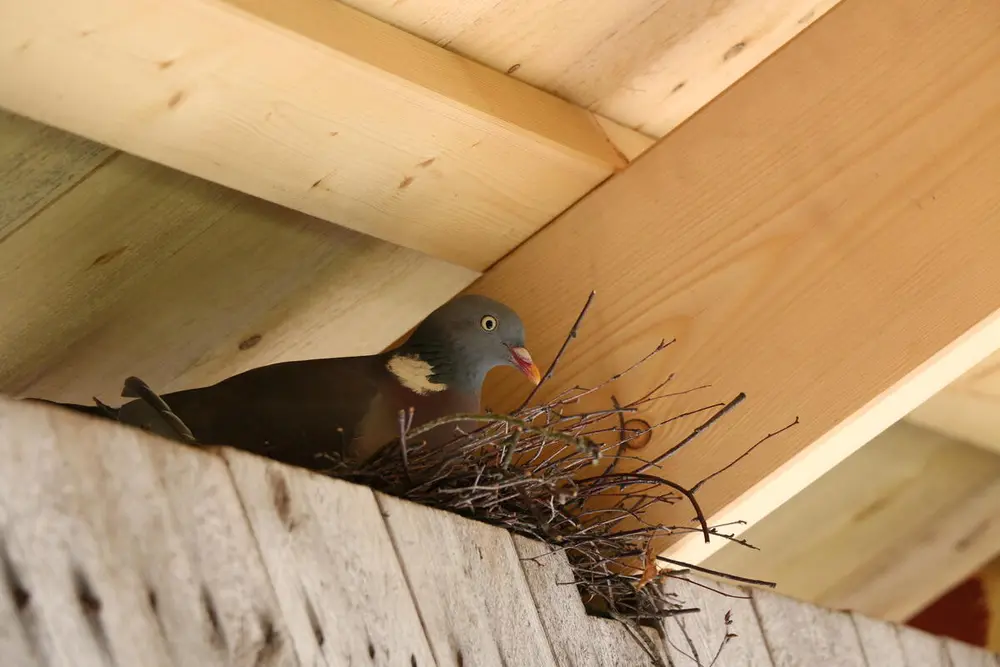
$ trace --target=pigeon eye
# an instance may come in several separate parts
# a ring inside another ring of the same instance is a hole
[[[487,315],[482,318],[481,322],[481,326],[485,331],[490,332],[495,330],[498,326],[498,322],[496,318],[490,315]]]

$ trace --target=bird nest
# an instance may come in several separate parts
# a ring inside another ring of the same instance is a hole
[[[400,437],[359,468],[353,468],[332,457],[325,473],[416,502],[498,526],[542,542],[565,554],[588,612],[624,622],[656,664],[663,664],[639,626],[661,627],[665,617],[696,612],[668,591],[665,580],[695,571],[740,582],[768,586],[774,584],[715,571],[657,554],[654,545],[665,536],[696,532],[753,548],[749,543],[709,523],[697,500],[698,490],[770,438],[798,422],[764,437],[727,465],[689,488],[655,473],[663,464],[746,399],[742,392],[730,401],[674,414],[653,425],[634,418],[639,410],[694,390],[666,392],[671,376],[637,399],[621,405],[613,395],[603,409],[574,411],[584,398],[606,389],[671,345],[663,340],[647,356],[597,386],[569,388],[541,405],[532,402],[539,388],[550,380],[566,348],[575,337],[592,300],[592,293],[541,382],[519,408],[508,414],[462,414],[412,427],[413,414],[400,414]],[[686,418],[699,419],[698,425],[676,443],[649,461],[635,455],[635,446],[659,428]],[[689,525],[661,525],[645,519],[658,506],[688,503],[696,519]],[[460,422],[480,424],[467,434],[456,427],[456,438],[443,447],[426,447],[420,437],[432,429]],[[726,631],[722,645],[732,637]]]

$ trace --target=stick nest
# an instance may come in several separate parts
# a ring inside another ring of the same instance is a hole
[[[604,409],[574,412],[581,399],[609,386],[671,345],[663,341],[643,359],[595,387],[573,387],[543,404],[531,404],[538,390],[551,376],[591,303],[592,293],[555,359],[538,386],[518,409],[509,414],[461,414],[412,428],[413,413],[400,415],[400,437],[359,468],[353,468],[332,458],[325,474],[359,483],[384,492],[501,527],[564,551],[574,574],[575,583],[589,611],[625,622],[656,664],[662,664],[638,626],[657,626],[668,616],[694,612],[666,590],[665,580],[695,570],[742,582],[770,586],[774,584],[705,569],[660,556],[653,551],[654,539],[699,531],[707,542],[712,535],[754,547],[708,523],[695,494],[705,483],[731,467],[765,441],[788,428],[767,435],[731,463],[689,488],[658,475],[662,464],[745,399],[742,393],[732,400],[673,415],[652,426],[634,416],[642,408],[691,391],[665,392],[671,376],[638,399],[622,405],[613,397]],[[700,414],[706,416],[687,436],[650,461],[631,452],[666,424]],[[645,520],[655,506],[688,503],[695,519],[688,525],[658,525]],[[443,447],[427,447],[420,439],[428,430],[452,424],[456,431],[456,438]],[[477,427],[463,432],[457,425],[464,422]],[[658,562],[672,569],[659,569]]]

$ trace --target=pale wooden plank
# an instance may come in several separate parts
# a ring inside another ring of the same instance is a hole
[[[583,665],[598,667],[644,667],[656,664],[639,643],[641,638],[633,637],[629,629],[617,621],[589,615],[584,606],[578,588],[564,583],[573,581],[573,573],[564,553],[560,551],[553,552],[551,545],[517,535],[511,536],[536,608],[559,667],[571,667]],[[660,638],[654,630],[643,628],[644,634],[655,654],[663,660],[665,656]]]
[[[4,186],[0,194],[0,240],[12,233],[36,213],[82,180],[113,153],[113,149],[35,122],[23,117],[0,110],[0,182]]]
[[[851,617],[854,623],[868,667],[910,667],[899,640],[896,626],[888,622],[872,618],[852,612]]]
[[[991,528],[995,493],[990,491],[1000,480],[1000,456],[903,421],[890,427],[743,534],[759,550],[751,550],[736,544],[725,545],[703,563],[713,569],[776,582],[783,594],[826,607],[851,609],[873,617],[902,622],[971,573],[995,550],[995,529]]]
[[[302,665],[402,665],[422,667],[435,664],[404,576],[371,490],[233,450],[222,449],[252,528]]]
[[[839,583],[836,599],[843,608],[866,609],[867,613],[901,623],[931,601],[935,592],[941,594],[996,556],[1000,537],[1000,522],[996,521],[995,509],[1000,503],[1000,478],[977,489],[960,504],[945,511],[927,516],[922,530],[908,538],[907,542],[884,551],[880,559],[881,571],[877,577],[870,577],[868,572],[858,571]],[[941,567],[926,584],[922,579],[931,567]]]
[[[908,667],[953,667],[950,660],[942,638],[925,632],[904,626],[897,626],[897,635],[907,662]]]
[[[0,538],[0,567],[2,567],[3,584],[0,588],[0,664],[22,667],[41,667],[45,665],[37,647],[32,645],[31,636],[35,627],[32,611],[28,609],[31,599],[23,588],[23,583],[18,578],[6,546],[6,538]],[[7,525],[6,506],[0,500],[0,530],[5,530]]]
[[[189,560],[182,550],[167,510],[163,491],[156,482],[140,441],[142,434],[75,415],[64,415],[50,408],[15,404],[6,399],[0,401],[0,442],[7,464],[0,468],[4,537],[13,578],[29,598],[20,616],[45,664],[55,666],[212,664],[220,657]]]
[[[1000,655],[966,643],[944,638],[943,641],[950,659],[952,667],[997,667],[1000,663]]]
[[[350,4],[434,42],[590,108],[598,109],[629,125],[640,125],[656,137],[666,134],[837,4],[835,0],[728,0],[724,2],[692,3],[681,0],[514,0],[428,0],[401,2],[394,0],[346,0]]]
[[[677,482],[693,484],[730,463],[761,437],[799,418],[799,426],[764,445],[699,491],[702,508],[719,524],[741,519],[752,525],[992,351],[1000,338],[1000,228],[995,223],[1000,195],[990,174],[1000,172],[1000,86],[1000,6],[988,0],[891,0],[875,3],[845,0],[796,39],[491,269],[469,289],[501,299],[523,315],[535,358],[551,360],[590,289],[599,295],[552,384],[537,397],[542,400],[570,385],[595,385],[634,362],[664,338],[679,340],[671,350],[612,387],[618,397],[638,396],[671,373],[688,388],[710,382],[712,389],[651,407],[641,417],[652,424],[679,411],[747,393],[747,402],[671,459],[665,471]],[[690,534],[663,540],[682,561],[701,561],[725,542]],[[500,411],[517,404],[525,392],[512,376],[496,374],[483,392],[488,404]],[[641,454],[648,458],[663,453],[701,420],[689,419],[662,431]],[[647,520],[668,525],[692,519],[687,505],[649,513]],[[609,404],[610,386],[582,408]]]
[[[183,546],[202,582],[202,603],[211,606],[213,622],[224,645],[225,653],[224,664],[234,667],[287,666],[300,665],[293,647],[287,639],[288,632],[256,541],[225,463],[219,456],[187,447],[151,440],[145,446],[167,496]]]
[[[762,631],[775,667],[803,667],[817,665],[828,667],[870,667],[866,662],[858,634],[850,615],[843,612],[834,612],[764,590],[754,589],[751,593]]]
[[[160,392],[214,382],[250,367],[288,359],[378,352],[474,279],[474,272],[235,192],[131,156],[119,155],[37,216],[18,233],[0,244],[0,291],[8,296],[0,313],[0,386],[6,393],[89,403],[92,395],[118,405],[123,378],[136,374]]]
[[[287,0],[279,4],[260,0],[82,0],[66,6],[58,0],[40,0],[29,5],[0,7],[0,104],[23,115],[214,182],[474,270],[485,269],[626,163],[588,111],[433,45],[332,0]]]
[[[480,522],[459,519],[455,515],[378,493],[377,498],[427,633],[438,667],[459,667],[466,665],[489,667],[555,667],[556,662],[521,568],[510,534],[506,531]]]
[[[997,351],[916,408],[906,417],[909,421],[996,452],[1000,451],[1000,372],[1000,351]]]
[[[773,664],[748,591],[724,582],[686,576],[687,582],[674,578],[668,580],[667,591],[677,596],[685,607],[698,608],[699,612],[666,619],[665,624],[668,651],[674,667],[706,667],[716,660],[715,664],[721,667],[768,667]],[[730,633],[737,635],[729,640],[724,639]]]

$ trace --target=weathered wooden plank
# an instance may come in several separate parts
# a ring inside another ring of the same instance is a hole
[[[534,603],[559,667],[577,667],[583,665],[598,667],[637,667],[655,664],[639,642],[643,641],[642,637],[633,637],[630,629],[619,622],[587,614],[578,589],[564,582],[573,582],[573,573],[564,553],[560,551],[553,552],[551,546],[513,534],[514,547],[521,563]],[[644,629],[644,635],[657,656],[664,657],[662,642],[656,631]]]
[[[753,589],[751,593],[762,631],[775,667],[803,667],[817,665],[828,667],[869,667],[866,662],[857,631],[849,614],[831,611],[763,590]]]
[[[424,667],[435,664],[402,571],[371,490],[233,450],[222,450],[252,527],[302,665],[400,665]]]
[[[162,488],[151,466],[138,431],[115,428],[81,416],[60,414],[50,408],[15,404],[4,398],[0,403],[0,445],[5,463],[0,469],[0,492],[4,509],[3,532],[10,563],[10,577],[28,600],[19,615],[35,646],[49,666],[213,664],[226,654],[203,598],[204,589],[179,538]]]
[[[0,111],[0,183],[4,184],[0,196],[0,240],[12,233],[39,211],[82,180],[114,153],[113,149],[4,111]]]
[[[994,653],[972,645],[946,638],[944,642],[952,667],[1000,667],[1000,656]]]
[[[288,632],[256,541],[225,463],[220,456],[170,443],[156,441],[144,443],[168,498],[184,550],[188,554],[202,582],[202,602],[210,611],[210,617],[225,648],[225,664],[232,667],[289,666],[300,664],[288,638]]]
[[[56,0],[37,0],[29,5],[0,5],[0,105],[34,119],[252,195],[474,270],[483,270],[625,164],[590,112],[392,27],[333,0],[286,0],[278,4],[259,0],[79,0],[67,6]]]
[[[897,633],[899,641],[906,659],[907,667],[952,667],[945,645],[941,637],[903,626],[897,626]]]
[[[908,667],[905,654],[899,640],[896,626],[888,622],[872,618],[855,613],[851,613],[851,617],[854,623],[868,667]]]
[[[665,463],[663,473],[690,486],[734,461],[759,438],[799,418],[797,427],[770,441],[698,491],[702,507],[717,524],[741,519],[752,525],[995,349],[1000,336],[1000,226],[995,224],[1000,198],[993,176],[1000,165],[1000,5],[990,0],[845,0],[796,39],[497,264],[468,289],[506,301],[523,316],[535,358],[552,360],[589,290],[599,296],[542,400],[572,384],[595,385],[634,362],[664,338],[677,338],[675,347],[579,407],[608,406],[611,390],[620,398],[640,396],[670,373],[687,388],[712,383],[708,391],[649,407],[641,417],[652,424],[684,409],[747,394],[747,402]],[[501,411],[519,403],[525,392],[512,376],[496,374],[483,392],[490,406]],[[689,533],[663,541],[682,560],[700,561],[725,542]],[[644,459],[663,454],[704,417],[675,423],[643,449]],[[670,525],[691,520],[689,508],[680,504],[647,514],[648,521]]]
[[[32,612],[27,610],[27,605],[31,604],[31,600],[22,587],[22,582],[18,582],[6,545],[6,537],[0,537],[0,567],[2,567],[3,584],[0,588],[0,663],[20,667],[44,667],[43,657],[31,642]],[[7,515],[8,507],[0,500],[0,531],[6,532],[8,519]]]
[[[667,650],[675,667],[706,667],[713,663],[721,667],[771,667],[772,661],[748,591],[726,583],[702,578],[687,577],[698,584],[675,579],[668,580],[668,592],[673,593],[685,606],[701,609],[696,613],[668,618],[665,623]],[[737,635],[726,640],[729,633]]]
[[[466,664],[487,667],[555,667],[556,663],[530,592],[510,535],[507,531],[476,521],[460,520],[450,513],[421,506],[379,493],[377,498],[410,587],[439,667],[461,667]]]

